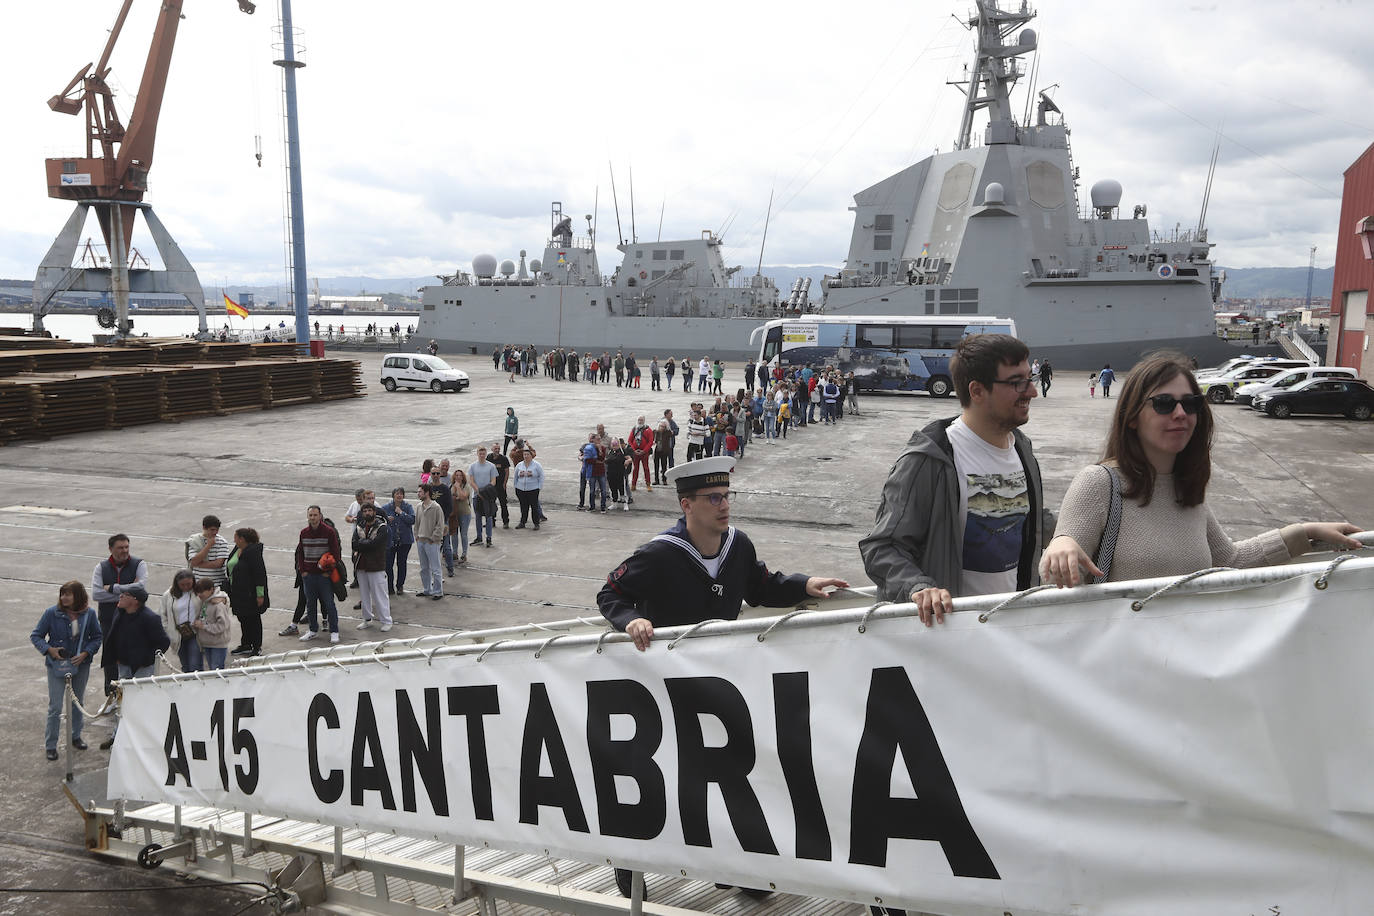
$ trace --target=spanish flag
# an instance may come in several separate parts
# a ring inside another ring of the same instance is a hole
[[[226,295],[222,293],[227,314],[243,318],[249,318],[249,312],[243,307]]]

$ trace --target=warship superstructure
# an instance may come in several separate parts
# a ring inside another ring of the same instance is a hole
[[[1037,49],[1037,35],[1025,25],[1036,15],[1026,3],[978,0],[976,14],[968,21],[978,43],[966,86],[967,99],[955,148],[927,158],[857,193],[849,252],[841,272],[823,279],[823,310],[829,314],[978,314],[1011,317],[1036,356],[1069,366],[1131,365],[1143,352],[1163,347],[1178,348],[1203,360],[1234,354],[1216,335],[1212,304],[1220,293],[1221,276],[1213,266],[1205,227],[1165,239],[1151,234],[1144,205],[1134,205],[1129,218],[1120,213],[1122,185],[1111,178],[1096,182],[1090,190],[1090,211],[1080,211],[1079,172],[1072,159],[1069,130],[1057,105],[1041,91],[1033,123],[1019,124],[1010,108],[1010,89],[1025,72],[1021,57]],[[980,135],[974,125],[985,111],[987,121]]]
[[[460,271],[424,289],[418,335],[449,350],[509,343],[676,354],[746,355],[751,332],[763,320],[812,310],[839,315],[973,315],[1011,317],[1036,355],[1066,367],[1131,364],[1152,348],[1175,347],[1206,362],[1233,354],[1215,332],[1212,304],[1220,294],[1221,274],[1213,266],[1205,227],[1163,239],[1151,233],[1144,205],[1135,205],[1128,219],[1120,213],[1122,188],[1117,180],[1099,180],[1090,190],[1091,208],[1082,210],[1069,130],[1057,105],[1041,91],[1033,120],[1019,124],[1010,107],[1010,93],[1025,70],[1021,57],[1036,50],[1038,36],[1026,25],[1036,15],[1024,1],[979,0],[968,24],[977,41],[956,148],[929,157],[856,194],[850,248],[842,270],[823,279],[820,305],[810,302],[810,280],[798,280],[786,296],[761,273],[741,278],[723,262],[720,239],[707,230],[698,239],[618,244],[624,260],[609,278],[599,274],[590,216],[586,238],[574,238],[571,220],[555,202],[543,259],[518,264],[484,255],[474,259],[472,274]]]
[[[601,275],[595,248],[595,229],[589,215],[586,237],[576,237],[560,202],[551,204],[551,231],[542,258],[528,261],[523,250],[518,263],[483,254],[473,259],[473,271],[441,277],[442,285],[424,287],[417,336],[422,343],[434,338],[445,351],[472,347],[482,352],[504,343],[558,346],[585,351],[621,350],[645,356],[699,356],[704,353],[744,355],[751,331],[762,321],[782,315],[785,308],[799,309],[804,293],[799,285],[784,302],[771,278],[756,274],[737,280],[738,267],[727,267],[722,254],[722,240],[707,229],[697,238],[650,242],[628,241],[618,245],[624,260],[608,278]]]

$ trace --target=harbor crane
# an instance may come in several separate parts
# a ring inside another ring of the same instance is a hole
[[[130,292],[181,294],[197,308],[200,332],[207,331],[204,295],[194,269],[143,197],[147,190],[158,123],[184,0],[162,0],[137,97],[126,124],[121,120],[108,79],[112,69],[109,60],[134,0],[124,0],[99,60],[82,67],[62,91],[48,100],[50,109],[66,115],[85,115],[86,141],[85,156],[46,159],[48,196],[76,202],[76,208],[39,266],[33,292],[34,331],[43,331],[42,321],[59,293],[70,291],[108,292],[115,302],[115,315],[101,314],[102,326],[113,327],[122,338],[133,328],[128,315]],[[90,209],[94,209],[109,253],[108,267],[71,265]],[[163,271],[130,265],[130,241],[136,214],[141,212],[162,260]],[[257,6],[249,0],[236,0],[241,13],[253,14]]]

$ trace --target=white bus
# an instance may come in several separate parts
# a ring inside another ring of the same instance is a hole
[[[928,391],[932,396],[947,397],[953,390],[948,363],[960,339],[969,334],[994,333],[1017,335],[1014,320],[996,317],[943,315],[929,316],[842,316],[807,315],[770,321],[751,332],[751,347],[758,346],[760,373],[770,373],[776,368],[805,365],[834,367],[845,373],[852,371],[862,390]]]

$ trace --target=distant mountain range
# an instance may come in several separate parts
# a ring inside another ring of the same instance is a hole
[[[1222,268],[1227,273],[1222,295],[1229,299],[1253,299],[1302,298],[1306,295],[1308,279],[1308,267],[1289,267],[1285,268],[1258,268],[1238,269]],[[1329,299],[1334,284],[1334,267],[1316,269],[1312,273],[1312,295],[1314,299]]]

